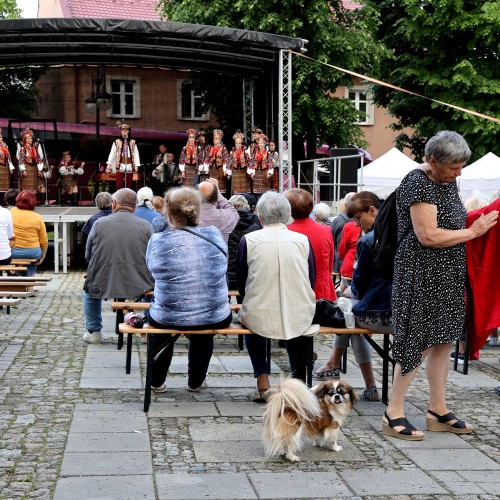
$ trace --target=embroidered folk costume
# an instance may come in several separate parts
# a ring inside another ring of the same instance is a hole
[[[252,169],[248,169],[248,173],[253,179],[253,194],[262,194],[271,189],[271,180],[274,174],[272,158],[268,151],[267,151],[265,142],[263,138],[260,138],[257,143],[257,147],[252,158],[253,164]]]
[[[139,152],[135,140],[130,138],[130,125],[119,122],[118,126],[120,130],[121,136],[114,141],[107,162],[107,167],[106,171],[109,173],[116,173],[116,191],[124,187],[131,188],[133,179],[133,173],[137,172],[140,165],[140,161]]]
[[[219,191],[222,193],[226,193],[226,175],[228,179],[231,177],[231,171],[227,169],[227,165],[229,158],[229,154],[226,147],[222,144],[223,132],[218,129],[214,129],[213,134],[213,140],[214,144],[210,149],[208,159],[208,163],[209,177],[217,179]]]
[[[11,174],[14,170],[14,167],[12,163],[10,153],[7,144],[4,143],[2,134],[2,130],[0,127],[0,191],[6,191],[10,189]]]
[[[196,140],[197,131],[194,129],[190,129],[187,131],[188,139],[187,145],[183,147],[179,160],[179,167],[183,180],[183,185],[192,186],[194,175],[199,173],[199,170],[203,168],[203,163],[201,158],[199,157],[200,153]]]
[[[280,166],[279,153],[276,148],[276,142],[270,139],[268,148],[269,154],[271,158],[274,173],[271,179],[271,189],[278,191],[279,189],[279,170]]]
[[[235,142],[235,146],[233,147],[229,156],[228,170],[232,172],[232,194],[251,193],[251,180],[247,170],[253,163],[251,157],[245,150],[243,143],[243,133],[238,132],[233,135],[233,139]]]
[[[211,145],[206,143],[206,137],[204,131],[200,131],[198,134],[198,156],[200,164],[199,172],[200,174],[200,182],[207,180],[208,176],[208,158],[210,151]]]
[[[265,141],[267,145],[268,141],[268,139],[260,128],[253,128],[252,133],[252,141],[246,150],[252,159],[258,147],[257,144],[258,140],[262,137]]]
[[[86,163],[82,162],[78,165],[72,160],[70,151],[63,151],[63,159],[59,162],[58,170],[61,177],[61,193],[65,192],[70,195],[70,202],[72,206],[76,206],[78,203],[78,184],[76,176],[79,175],[83,175],[84,171],[83,167]]]

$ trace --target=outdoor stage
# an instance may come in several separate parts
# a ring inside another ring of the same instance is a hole
[[[93,215],[98,212],[97,207],[90,206],[80,207],[56,206],[37,206],[35,212],[40,214],[47,225],[53,225],[54,229],[54,272],[59,274],[59,266],[62,265],[62,272],[67,274],[68,263],[72,254],[73,244],[73,229],[72,224],[79,222],[85,222]]]

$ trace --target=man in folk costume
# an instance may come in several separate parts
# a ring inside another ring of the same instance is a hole
[[[11,175],[14,170],[14,166],[11,160],[10,152],[7,145],[3,140],[2,131],[0,127],[0,191],[7,191],[10,189]]]
[[[272,158],[267,149],[265,140],[262,137],[257,140],[257,147],[252,158],[253,165],[251,169],[248,169],[248,173],[253,180],[253,194],[262,194],[271,189],[271,182],[274,172]]]
[[[197,131],[194,129],[190,129],[187,131],[188,139],[187,144],[183,148],[179,160],[179,168],[181,172],[183,185],[192,186],[194,175],[199,173],[199,170],[203,167],[203,163],[200,160],[199,155],[200,151],[196,142]]]
[[[253,166],[253,160],[245,150],[243,142],[243,134],[238,131],[232,136],[235,144],[229,156],[228,170],[232,172],[232,193],[234,194],[251,193],[251,179],[247,172],[248,168]]]
[[[70,202],[71,206],[78,206],[78,183],[76,177],[78,175],[83,175],[85,162],[78,162],[78,166],[72,159],[70,151],[65,151],[62,153],[63,157],[59,164],[58,169],[59,173],[61,176],[61,193],[67,192],[70,197]]]
[[[121,136],[114,141],[107,162],[107,167],[106,171],[109,173],[116,173],[116,191],[124,187],[131,188],[133,179],[133,174],[138,171],[140,164],[140,159],[136,141],[130,137],[131,133],[131,129],[129,125],[122,122],[117,122]]]
[[[269,140],[265,135],[261,129],[257,128],[253,128],[252,133],[252,141],[248,147],[247,149],[247,153],[252,157],[254,156],[255,150],[256,150],[258,146],[257,145],[258,139],[263,138],[267,144]]]
[[[21,189],[40,192],[42,204],[46,201],[46,179],[50,179],[52,174],[53,166],[48,169],[45,165],[46,161],[40,143],[33,139],[34,131],[28,127],[21,133],[21,145],[18,151],[18,161],[21,178]]]
[[[198,139],[198,156],[200,164],[199,172],[200,174],[200,182],[204,181],[208,179],[208,158],[210,151],[211,145],[206,142],[206,135],[204,130],[200,130],[197,137]]]
[[[229,154],[226,147],[222,144],[223,132],[218,129],[214,129],[213,134],[213,140],[214,144],[210,149],[208,158],[209,176],[210,178],[214,178],[218,180],[219,191],[222,193],[226,193],[226,176],[229,181],[232,172],[226,167],[229,159]]]

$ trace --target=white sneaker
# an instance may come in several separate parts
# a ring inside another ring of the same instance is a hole
[[[102,341],[102,337],[101,332],[93,332],[91,333],[87,331],[83,336],[83,341],[90,344],[100,344]]]

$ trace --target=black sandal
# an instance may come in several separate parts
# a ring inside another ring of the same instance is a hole
[[[437,420],[426,418],[427,430],[437,432],[449,432],[457,434],[468,434],[473,432],[473,427],[467,427],[466,422],[457,418],[452,412],[450,412],[444,415],[439,415],[431,410],[427,410],[428,413],[437,418]],[[456,420],[453,424],[449,422]]]
[[[408,421],[406,417],[391,419],[388,416],[386,411],[383,416],[387,419],[387,423],[382,421],[382,430],[384,434],[390,436],[398,438],[404,440],[412,441],[416,441],[423,440],[424,436],[422,433],[422,435],[412,434],[412,431],[418,430]],[[394,428],[400,426],[405,427],[401,431],[397,432]]]

